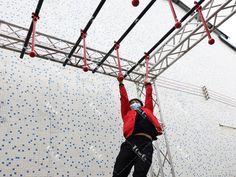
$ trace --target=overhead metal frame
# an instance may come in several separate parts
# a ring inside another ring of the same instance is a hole
[[[60,63],[63,63],[67,57],[74,45],[72,42],[52,36],[42,33],[36,31],[35,40],[36,40],[35,49],[37,52],[37,57],[44,59],[49,60]],[[11,50],[20,53],[22,49],[22,45],[24,44],[25,36],[28,31],[28,29],[11,23],[0,20],[0,48]],[[117,61],[117,57],[111,54],[101,67],[97,72],[103,74],[108,75],[113,77],[117,77],[118,70]],[[96,67],[98,62],[106,55],[106,53],[98,50],[87,47],[86,49],[88,58],[87,59],[90,70]],[[71,59],[68,63],[69,66],[77,67],[82,69],[83,65],[83,46],[79,45],[76,52],[72,55]],[[128,70],[131,66],[135,64],[133,61],[121,58],[121,66],[124,72]],[[131,77],[127,78],[127,80],[132,81],[139,76],[143,75],[137,71],[134,71]],[[31,41],[29,41],[29,45],[25,54],[29,54],[31,45]],[[150,78],[155,77],[151,75]]]
[[[201,21],[198,21],[198,15],[195,11],[191,18],[185,23],[181,29],[177,30],[175,34],[171,36],[150,56],[149,71],[149,77],[152,81],[156,78],[195,46],[206,37],[206,34]],[[36,44],[35,49],[37,52],[37,57],[60,63],[63,63],[74,45],[72,42],[52,36],[37,32],[36,33]],[[202,9],[207,21],[212,23],[210,31],[213,31],[236,13],[236,1],[230,0],[226,0],[223,4],[212,0],[208,0]],[[6,49],[20,52],[26,35],[29,29],[0,20],[0,47]],[[118,73],[117,57],[111,54],[98,69],[97,72],[103,74],[108,75],[116,78]],[[106,55],[106,53],[98,50],[87,47],[88,64],[91,72]],[[125,79],[134,82],[140,83],[145,76],[145,63],[143,62],[138,65]],[[83,46],[79,45],[77,51],[72,55],[71,59],[68,63],[68,65],[80,68],[83,68]],[[121,67],[123,72],[129,71],[136,63],[131,60],[121,58]],[[29,42],[27,53],[29,53],[29,47],[31,46],[31,42]]]
[[[162,46],[156,50],[152,56],[150,56],[150,60],[155,66],[150,66],[149,71],[151,74],[155,75],[155,79],[156,78],[189,51],[205,38],[207,36],[201,21],[195,19],[199,19],[197,12],[183,25],[184,26],[180,29],[172,36],[165,42],[164,42]],[[209,27],[211,32],[212,31],[217,28],[236,13],[236,1],[231,0],[227,0],[223,3],[219,3],[218,1],[210,0],[203,6],[202,11],[204,14]],[[139,82],[145,77],[141,76],[141,77],[135,80],[135,81]]]
[[[176,23],[175,25],[173,25],[171,29],[169,31],[168,30],[166,34],[161,37],[162,38],[158,40],[158,41],[152,48],[147,51],[149,52],[145,52],[143,57],[140,59],[138,61],[135,65],[130,68],[130,70],[128,70],[124,76],[125,79],[130,73],[132,73],[145,59],[147,54],[148,58],[150,54],[160,45],[173,33],[177,27],[176,28]],[[192,12],[193,14],[197,7],[198,6],[204,2],[206,0],[200,0],[194,7],[189,10],[188,11],[181,19],[178,23],[180,22],[181,23],[185,21],[189,16],[191,16]],[[179,25],[179,24],[177,25],[178,27]]]

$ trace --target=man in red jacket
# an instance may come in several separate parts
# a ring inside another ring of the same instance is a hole
[[[123,134],[126,140],[121,144],[120,151],[118,155],[114,166],[113,177],[127,177],[131,170],[132,166],[134,166],[134,170],[133,177],[146,177],[147,174],[152,162],[152,158],[153,150],[152,141],[158,139],[155,137],[162,134],[162,129],[157,119],[153,114],[153,112],[152,87],[151,83],[147,80],[145,80],[144,83],[146,90],[146,95],[145,104],[144,107],[142,101],[136,98],[129,100],[124,84],[120,81],[119,88],[120,86],[121,104],[121,113],[123,121]]]

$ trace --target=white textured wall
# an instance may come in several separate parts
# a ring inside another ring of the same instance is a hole
[[[111,176],[115,159],[119,150],[120,143],[124,140],[122,136],[122,123],[120,118],[118,85],[116,79],[98,74],[84,73],[77,69],[68,66],[64,68],[59,64],[37,59],[32,59],[26,56],[24,60],[19,60],[19,54],[0,49],[0,140],[0,176],[93,176]],[[231,177],[236,176],[236,151],[235,130],[219,127],[219,123],[236,126],[236,108],[215,101],[211,99],[206,102],[204,98],[158,87],[166,128],[177,176],[187,177],[196,176],[213,176]],[[207,45],[207,40],[203,41],[179,61],[165,72],[162,76],[201,86],[205,85],[211,89],[236,99],[236,82],[234,78],[236,65],[235,52],[223,44],[216,37],[216,44],[212,46]],[[44,2],[37,27],[39,31],[72,41],[76,41],[80,31],[86,24],[99,2],[98,0],[88,1],[84,0],[76,1],[58,1],[52,0]],[[131,6],[130,1],[123,0],[121,1],[107,1],[88,33],[87,41],[88,46],[106,52],[133,21],[149,1],[140,1],[140,5],[137,9]],[[121,45],[121,56],[128,59],[137,60],[164,35],[171,26],[173,21],[167,1],[159,0],[139,23]],[[0,18],[6,21],[28,27],[31,20],[31,13],[37,5],[37,1],[6,1],[0,0],[1,9]],[[130,98],[136,96],[134,83],[125,82]],[[185,14],[178,7],[178,16]]]

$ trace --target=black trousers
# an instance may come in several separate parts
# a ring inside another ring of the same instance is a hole
[[[120,151],[116,159],[115,165],[114,166],[113,177],[126,177],[128,176],[130,172],[132,167],[134,166],[134,170],[133,177],[146,177],[152,162],[152,158],[153,150],[152,141],[148,138],[144,136],[137,135],[135,136],[131,136],[126,139],[126,141],[121,144]]]

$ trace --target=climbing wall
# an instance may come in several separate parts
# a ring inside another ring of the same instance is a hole
[[[64,175],[75,176],[110,176],[115,156],[119,149],[119,145],[122,140],[122,135],[121,122],[119,110],[118,83],[114,80],[110,80],[106,77],[92,76],[92,74],[85,75],[76,69],[63,69],[61,65],[46,61],[30,60],[19,60],[15,54],[11,52],[1,50],[1,125],[1,145],[0,172],[1,176],[60,176]]]

